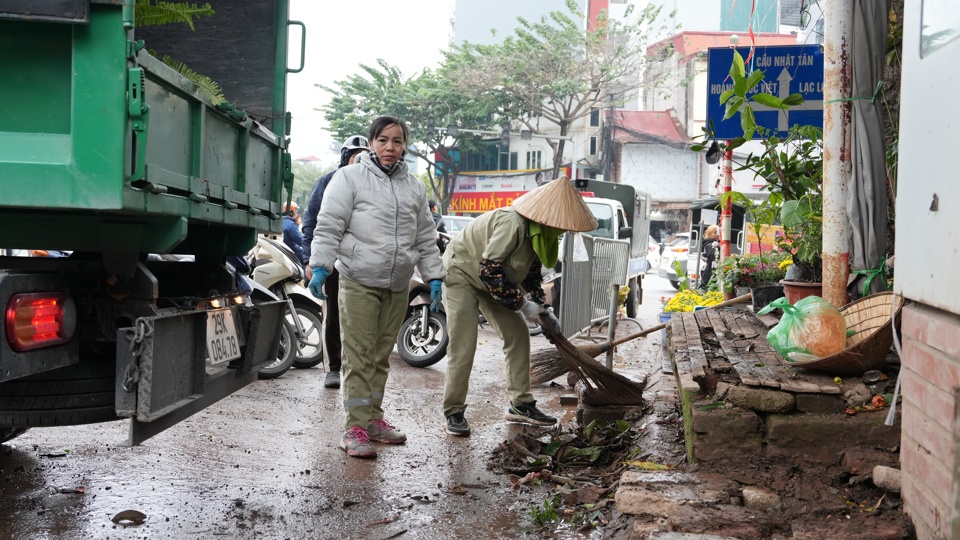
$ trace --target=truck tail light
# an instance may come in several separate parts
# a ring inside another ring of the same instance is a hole
[[[675,253],[684,253],[688,251],[688,248],[672,248],[672,251]]]
[[[13,350],[19,352],[66,343],[72,338],[76,328],[76,310],[74,301],[65,293],[30,293],[13,295],[9,300],[5,314],[5,326],[8,343]]]

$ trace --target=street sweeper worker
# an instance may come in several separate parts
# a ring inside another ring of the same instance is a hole
[[[529,329],[524,320],[538,322],[539,311],[546,309],[541,272],[542,266],[555,267],[559,253],[559,237],[566,231],[582,232],[596,229],[597,222],[570,180],[564,176],[538,187],[514,201],[512,206],[489,211],[476,219],[450,241],[442,258],[446,274],[442,296],[446,312],[449,336],[448,359],[443,407],[448,433],[457,436],[469,436],[470,428],[464,416],[470,377],[476,352],[479,314],[482,313],[504,343],[507,385],[510,402],[505,418],[510,421],[545,426],[556,424],[556,420],[539,410],[530,391],[530,346]]]

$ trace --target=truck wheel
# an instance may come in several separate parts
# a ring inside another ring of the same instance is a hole
[[[28,428],[0,428],[0,443],[6,442],[26,432]]]
[[[634,279],[629,282],[629,291],[626,300],[626,313],[628,318],[636,319],[638,313],[639,301],[641,297],[641,291],[637,280]]]
[[[323,362],[323,339],[322,316],[319,306],[310,305],[309,301],[294,300],[295,309],[305,333],[304,340],[300,344],[299,350],[293,363],[294,368],[305,369],[315,367]]]
[[[279,377],[288,371],[293,365],[296,358],[297,346],[295,333],[290,327],[289,323],[284,322],[281,329],[280,340],[277,357],[275,360],[258,371],[258,379],[271,379]]]
[[[670,283],[670,284],[675,290],[679,290],[680,286],[678,281],[671,280]]]
[[[115,410],[115,387],[116,367],[113,357],[98,356],[90,359],[82,359],[78,364],[45,372],[0,384],[0,426],[14,426],[18,428],[74,425],[118,420]]]

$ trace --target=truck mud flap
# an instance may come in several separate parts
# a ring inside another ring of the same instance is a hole
[[[232,308],[241,343],[241,357],[226,365],[207,367],[206,335],[208,311],[193,311],[138,319],[136,327],[118,329],[117,350],[116,411],[119,416],[132,418],[126,446],[135,446],[257,380],[257,370],[276,357],[286,304],[283,300],[257,303],[253,308]]]

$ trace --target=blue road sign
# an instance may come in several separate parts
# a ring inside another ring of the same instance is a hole
[[[759,92],[765,92],[781,98],[796,93],[803,95],[805,102],[801,105],[792,107],[785,111],[764,106],[751,101],[757,125],[776,131],[783,137],[791,125],[813,125],[823,128],[823,90],[824,60],[819,45],[789,45],[783,46],[755,47],[753,57],[745,64],[747,76],[754,70],[763,70],[765,77],[757,86],[748,91],[748,97]],[[729,74],[733,59],[734,48],[708,48],[708,62],[707,123],[713,122],[717,139],[732,139],[743,135],[739,113],[724,122],[725,106],[720,104],[720,94],[734,86]],[[750,52],[749,47],[738,47],[737,51],[745,60]],[[760,138],[760,134],[755,134],[754,138]]]

